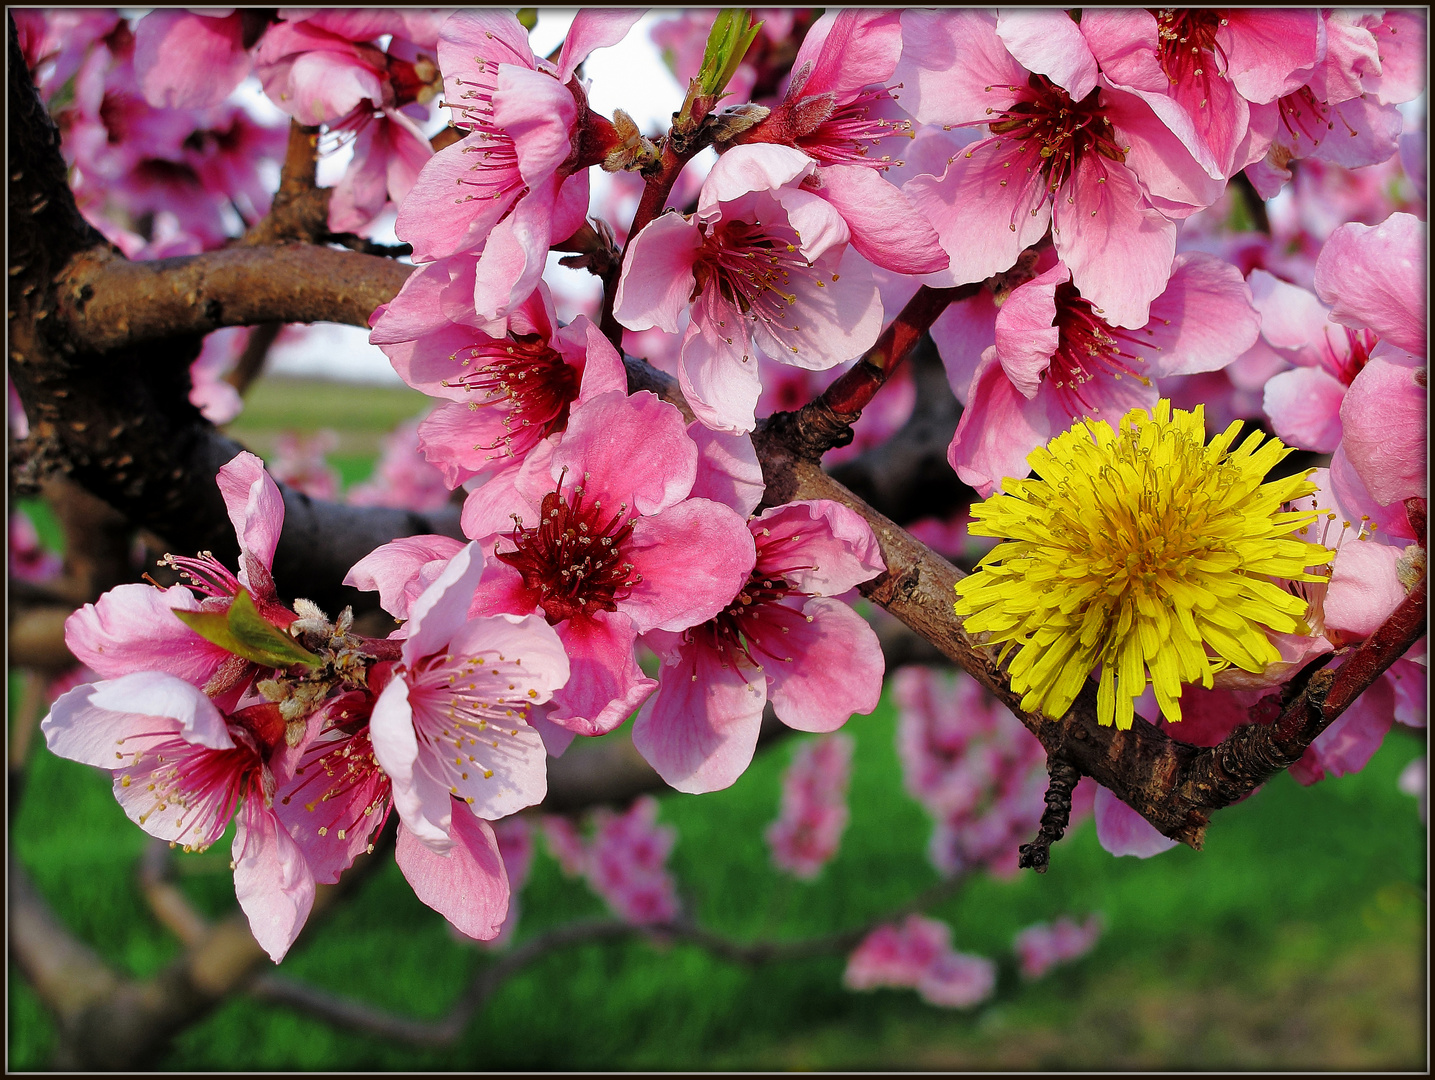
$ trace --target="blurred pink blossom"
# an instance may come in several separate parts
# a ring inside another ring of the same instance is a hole
[[[339,474],[324,458],[339,445],[339,434],[329,428],[307,434],[291,431],[282,432],[276,439],[274,452],[269,463],[269,472],[276,479],[313,498],[330,500],[336,497],[340,483]]]
[[[946,923],[913,913],[901,925],[885,924],[872,931],[851,955],[844,976],[844,985],[850,990],[866,990],[880,987],[913,988],[930,1004],[950,1008],[971,1007],[990,997],[995,988],[996,968],[992,961],[982,957],[956,952],[950,945],[951,929]]]
[[[1018,956],[1023,977],[1032,980],[1039,979],[1054,967],[1070,962],[1084,955],[1092,949],[1100,938],[1104,929],[1104,921],[1100,914],[1092,914],[1079,923],[1069,916],[1062,916],[1053,923],[1036,923],[1020,931],[1016,936],[1013,947]]]
[[[783,776],[780,817],[765,832],[775,866],[802,880],[811,881],[836,853],[849,818],[847,799],[854,742],[850,735],[835,733],[808,741],[800,748]]]
[[[590,886],[605,900],[618,916],[628,922],[640,925],[670,921],[677,915],[679,907],[675,887],[666,865],[677,835],[674,827],[657,823],[658,802],[650,796],[638,798],[626,813],[619,814],[603,808],[594,814],[594,834],[589,851],[585,873]]]

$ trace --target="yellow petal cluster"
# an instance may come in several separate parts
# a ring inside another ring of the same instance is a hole
[[[1315,489],[1305,473],[1263,484],[1268,471],[1290,452],[1282,443],[1256,432],[1232,449],[1242,423],[1237,421],[1206,445],[1203,408],[1176,410],[1163,398],[1151,413],[1132,409],[1115,430],[1105,421],[1083,420],[1028,456],[1035,478],[1004,481],[1003,491],[972,507],[971,534],[1004,538],[957,587],[955,610],[970,633],[984,632],[1008,654],[1016,650],[1009,668],[1013,689],[1023,694],[1022,708],[1055,717],[1064,714],[1088,677],[1099,665],[1098,719],[1102,725],[1132,726],[1133,702],[1151,681],[1163,717],[1178,721],[1181,683],[1212,685],[1214,673],[1232,665],[1256,673],[1280,658],[1266,631],[1306,633],[1306,602],[1271,580],[1324,581],[1327,575],[1310,572],[1331,562],[1332,551],[1290,535],[1314,520],[1314,513],[1282,509]]]

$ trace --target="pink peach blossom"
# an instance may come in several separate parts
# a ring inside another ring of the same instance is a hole
[[[1080,923],[1068,916],[1062,916],[1053,923],[1035,923],[1018,932],[1013,947],[1018,956],[1023,977],[1030,980],[1039,979],[1054,967],[1071,962],[1090,952],[1100,938],[1104,928],[1102,916],[1095,913]]]
[[[659,689],[634,722],[634,745],[672,787],[700,793],[730,786],[746,770],[754,752],[764,706],[770,699],[779,720],[799,730],[829,732],[843,725],[854,712],[871,712],[880,697],[884,661],[875,634],[862,618],[834,597],[886,568],[869,525],[850,509],[826,500],[795,502],[770,509],[748,522],[758,557],[746,583],[712,620],[680,633],[649,632],[644,639],[663,659]]]
[[[585,874],[590,885],[623,920],[638,925],[667,922],[677,916],[679,905],[674,884],[666,864],[676,839],[675,828],[657,823],[658,802],[649,795],[636,800],[626,813],[618,814],[603,808],[596,813],[594,835],[589,849]]]
[[[765,832],[774,865],[801,880],[811,881],[836,853],[848,821],[847,790],[850,779],[852,755],[855,744],[850,736],[837,733],[821,737],[802,746],[783,775],[780,817]]]
[[[802,186],[817,167],[811,157],[791,147],[765,144],[736,147],[721,156],[704,183],[694,218],[667,213],[646,226],[629,244],[614,306],[615,318],[632,331],[655,327],[676,334],[679,316],[691,308],[691,320],[684,334],[678,382],[697,417],[709,427],[730,432],[752,431],[760,389],[756,349],[781,362],[819,371],[856,358],[875,342],[882,325],[882,305],[867,262],[850,247],[851,231],[833,206]]]

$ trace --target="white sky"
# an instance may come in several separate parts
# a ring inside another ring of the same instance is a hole
[[[609,117],[620,107],[631,115],[645,135],[666,130],[672,112],[681,106],[684,91],[662,60],[648,33],[650,25],[670,14],[660,11],[646,13],[619,44],[593,53],[583,67],[590,84],[589,104],[596,112]],[[273,374],[329,378],[344,381],[402,385],[384,353],[367,342],[368,330],[336,324],[316,324],[301,341],[275,345],[265,369]],[[594,297],[602,290],[592,275],[557,266],[558,255],[550,255],[547,280],[560,284],[559,317],[568,320],[577,309],[563,297]],[[561,43],[574,16],[574,10],[540,8],[529,42],[541,57]],[[242,87],[238,97],[258,119],[278,123],[285,117],[265,96],[253,78]],[[347,165],[349,152],[346,148],[321,160],[318,175],[321,185],[337,182]],[[600,198],[608,177],[599,170],[591,170],[594,201]],[[383,228],[374,231],[374,239],[394,244],[391,214]],[[448,110],[435,109],[434,132],[447,124]]]

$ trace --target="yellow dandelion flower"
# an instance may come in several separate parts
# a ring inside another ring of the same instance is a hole
[[[1232,665],[1256,673],[1280,658],[1266,631],[1306,633],[1307,602],[1272,581],[1325,581],[1326,575],[1309,572],[1331,560],[1329,549],[1290,536],[1314,520],[1314,513],[1281,509],[1315,490],[1306,473],[1262,484],[1268,471],[1290,452],[1284,445],[1257,432],[1233,449],[1240,420],[1205,444],[1203,408],[1174,411],[1163,398],[1151,414],[1138,408],[1125,415],[1115,433],[1107,422],[1082,421],[1027,457],[1036,478],[1004,481],[1003,491],[972,507],[971,534],[1004,538],[957,587],[956,611],[970,633],[985,632],[1007,655],[1016,650],[1008,671],[1023,708],[1055,717],[1064,715],[1089,675],[1101,665],[1097,717],[1102,725],[1132,726],[1134,700],[1151,680],[1163,717],[1177,722],[1182,682],[1211,686],[1214,674]]]

